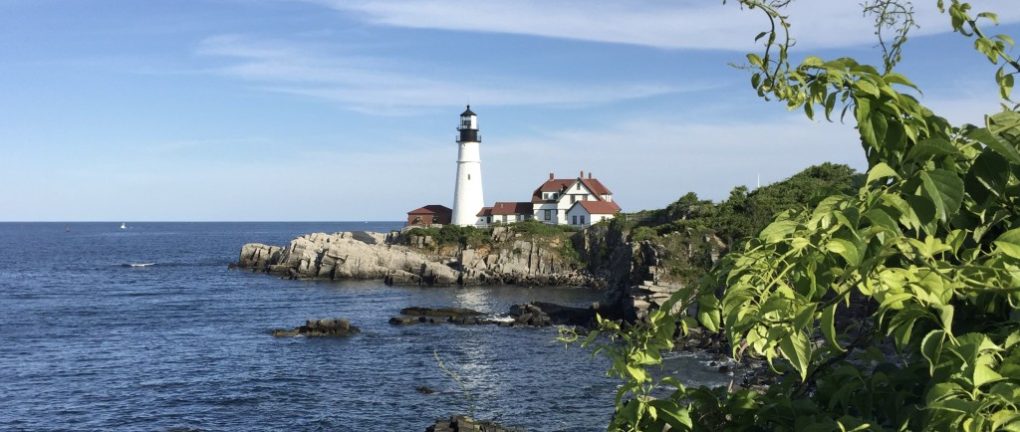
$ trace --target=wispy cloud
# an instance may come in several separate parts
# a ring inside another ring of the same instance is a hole
[[[753,46],[753,36],[767,24],[760,13],[740,9],[734,2],[695,0],[566,0],[553,2],[544,0],[297,0],[323,5],[337,10],[353,12],[371,23],[401,27],[515,34],[650,46],[664,48],[746,50]],[[873,30],[868,20],[862,17],[858,0],[803,0],[793,2],[788,10],[794,24],[793,33],[806,48],[855,46],[874,43]],[[933,1],[916,2],[917,20],[922,26],[914,35],[934,34],[950,31],[947,18],[937,12]],[[1020,22],[1020,11],[1011,0],[972,1],[978,10],[990,9],[999,12],[1002,22]]]
[[[467,96],[473,101],[490,106],[525,105],[587,105],[713,88],[714,84],[682,84],[607,82],[595,84],[580,84],[514,77],[506,77],[495,74],[468,76],[451,72],[445,76],[438,70],[433,77],[422,71],[438,69],[393,60],[347,52],[333,52],[314,45],[233,35],[222,35],[205,39],[197,49],[198,54],[223,60],[223,65],[214,69],[216,73],[244,80],[263,90],[314,97],[339,102],[352,109],[367,112],[397,114],[418,109],[461,104]]]

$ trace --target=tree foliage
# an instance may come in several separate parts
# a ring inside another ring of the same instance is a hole
[[[658,236],[694,228],[720,236],[727,245],[735,245],[755,235],[771,222],[779,213],[813,207],[822,199],[834,193],[851,193],[856,190],[855,184],[864,178],[847,165],[824,163],[807,168],[784,180],[749,191],[746,186],[736,186],[727,199],[718,203],[701,199],[693,192],[689,192],[663,209],[641,212],[632,216],[636,221],[634,232],[648,233],[642,227],[652,229]]]
[[[886,50],[883,71],[846,57],[829,60],[809,56],[798,64],[789,63],[790,24],[782,12],[783,1],[740,0],[741,7],[764,13],[770,28],[757,36],[765,43],[761,54],[748,54],[753,87],[760,96],[803,111],[808,118],[839,113],[854,118],[869,168],[864,182],[855,193],[833,193],[810,209],[784,211],[738,250],[731,251],[702,282],[679,291],[671,301],[682,304],[681,314],[669,315],[670,306],[651,313],[646,321],[624,330],[615,322],[601,321],[601,331],[618,341],[598,347],[614,361],[610,373],[623,379],[611,430],[702,430],[707,431],[804,430],[880,430],[977,431],[1020,430],[1020,150],[1020,113],[1009,97],[1020,64],[1007,53],[1014,41],[1005,35],[987,36],[982,25],[996,22],[994,13],[974,13],[965,1],[937,2],[957,32],[974,40],[974,47],[994,65],[1004,111],[986,117],[984,125],[954,126],[918,102],[915,85],[894,70],[900,52]],[[776,380],[767,390],[688,388],[673,377],[654,379],[647,369],[661,363],[661,353],[672,348],[676,329],[684,333],[694,326],[726,334],[733,358],[760,357],[770,364]],[[906,41],[906,31],[896,35],[896,41]],[[598,343],[594,332],[586,342]],[[661,395],[663,385],[673,393]]]

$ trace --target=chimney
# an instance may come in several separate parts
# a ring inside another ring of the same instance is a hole
[[[579,176],[579,178],[583,179],[584,177],[584,172],[585,171],[581,170]]]
[[[590,179],[592,179],[592,174],[589,170],[588,177]]]
[[[550,172],[549,175],[549,180],[553,180],[554,178],[554,173]]]

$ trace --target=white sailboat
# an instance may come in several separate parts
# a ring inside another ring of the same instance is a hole
[[[120,229],[124,230],[127,229],[126,223],[122,223],[120,226]]]

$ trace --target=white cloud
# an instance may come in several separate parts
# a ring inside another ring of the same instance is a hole
[[[586,105],[712,88],[710,84],[689,84],[682,86],[653,83],[601,83],[588,85],[540,81],[491,75],[467,77],[458,74],[430,77],[423,71],[434,68],[348,53],[329,52],[320,47],[232,35],[210,37],[202,42],[197,51],[199,55],[222,58],[227,64],[216,69],[216,73],[250,82],[264,90],[315,97],[340,102],[355,110],[379,113],[399,113],[420,108],[458,106],[467,95],[476,103],[490,106],[509,105]]]
[[[503,33],[640,45],[664,48],[746,50],[753,48],[753,37],[768,24],[761,12],[741,10],[733,0],[725,4],[718,0],[527,0],[300,0],[354,13],[372,23],[389,26],[479,32]],[[792,35],[802,41],[800,46],[806,48],[855,46],[875,43],[870,21],[862,17],[859,1],[841,0],[802,0],[793,2],[787,10],[793,23]],[[934,34],[950,31],[947,18],[936,11],[934,0],[915,1],[917,21],[923,26],[914,35]],[[1020,8],[1016,8],[1013,0],[973,1],[976,10],[992,10],[998,12],[1003,22],[1017,22],[1020,18]]]

